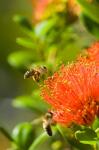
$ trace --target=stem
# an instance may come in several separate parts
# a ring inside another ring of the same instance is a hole
[[[57,124],[57,129],[62,137],[67,144],[67,142],[66,138],[60,126],[58,125]]]
[[[6,131],[7,130],[2,127],[0,127],[0,131],[1,131],[4,136],[5,134],[5,138],[6,137],[11,141],[13,141],[13,139],[10,134]]]

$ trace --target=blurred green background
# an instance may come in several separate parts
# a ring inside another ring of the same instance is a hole
[[[20,49],[20,48],[16,43],[16,37],[20,36],[23,34],[20,29],[18,25],[13,22],[13,19],[12,19],[15,14],[21,14],[28,17],[30,19],[32,19],[32,13],[31,4],[26,0],[0,0],[0,125],[2,125],[6,127],[7,129],[11,130],[13,126],[17,123],[21,121],[30,120],[32,119],[32,114],[28,111],[13,109],[11,105],[11,102],[12,98],[23,93],[26,93],[28,90],[28,83],[23,79],[23,75],[24,74],[20,73],[14,69],[8,64],[7,59],[8,54],[15,50]],[[6,138],[4,138],[4,136],[0,134],[0,149],[5,150],[7,146],[5,140],[6,142]]]

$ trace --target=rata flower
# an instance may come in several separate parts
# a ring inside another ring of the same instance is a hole
[[[34,15],[36,19],[37,20],[41,19],[42,16],[45,10],[49,3],[51,3],[51,0],[37,0],[36,2],[33,0],[34,11]]]
[[[55,12],[59,12],[64,10],[65,5],[65,1],[61,0],[36,0],[38,1],[32,0],[33,4],[33,6],[34,12],[33,10],[34,19],[37,21],[39,21],[48,17],[54,13]]]
[[[54,73],[54,75],[46,80],[44,81],[44,85],[42,88],[42,95],[45,101],[51,105],[52,106],[53,114],[53,120],[57,122],[62,124],[69,125],[73,122],[78,124],[85,125],[91,125],[95,118],[95,116],[99,116],[99,65],[95,65],[97,64],[93,61],[88,62],[86,61],[78,61],[68,66],[62,65],[58,72]],[[88,49],[88,51],[92,59],[92,53],[91,49]],[[95,57],[96,59],[96,55],[94,55]],[[96,48],[98,46],[97,44]]]
[[[99,42],[94,43],[88,50],[87,49],[88,56],[91,61],[95,61],[99,62]]]
[[[98,63],[99,66],[99,42],[94,43],[90,48],[89,48],[85,50],[83,54],[85,55],[82,55],[82,54],[78,57],[78,61],[86,61],[90,62],[94,61],[94,62]]]

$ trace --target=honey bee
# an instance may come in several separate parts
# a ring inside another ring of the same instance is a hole
[[[44,66],[40,66],[42,67],[36,67],[27,71],[26,72],[24,75],[24,79],[31,78],[35,81],[38,82],[39,81],[41,76],[47,73],[47,68]]]
[[[55,124],[54,123],[52,119],[53,117],[53,113],[51,112],[47,112],[44,117],[43,120],[43,128],[49,136],[52,136],[52,132],[51,125]]]

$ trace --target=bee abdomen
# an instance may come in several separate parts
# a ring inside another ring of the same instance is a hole
[[[50,136],[52,136],[52,130],[50,125],[48,125],[45,129],[46,133]]]

